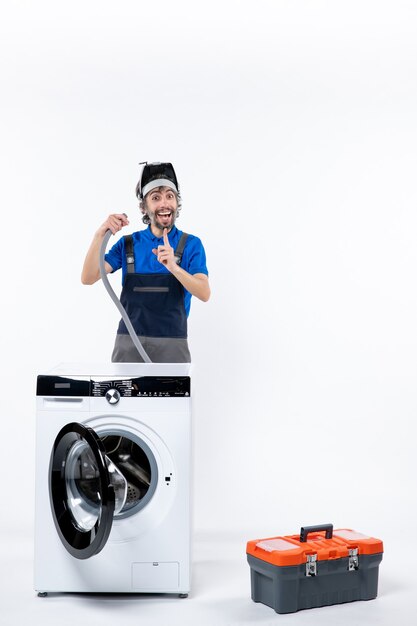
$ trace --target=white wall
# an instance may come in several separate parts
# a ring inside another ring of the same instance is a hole
[[[195,527],[236,531],[251,537],[295,532],[300,525],[331,522],[393,540],[406,521],[415,527],[417,519],[414,464],[417,360],[416,236],[417,94],[417,7],[413,1],[238,1],[201,3],[184,0],[153,3],[96,1],[64,3],[42,0],[5,3],[0,29],[1,82],[2,318],[2,405],[1,472],[7,476],[7,497],[0,500],[1,516],[18,531],[30,529],[34,462],[35,375],[61,361],[109,361],[118,314],[101,285],[83,287],[78,277],[93,232],[110,212],[127,212],[134,229],[141,227],[134,194],[141,160],[170,160],[175,164],[185,202],[178,226],[201,237],[206,247],[212,290],[209,304],[193,301],[189,339],[195,365]]]

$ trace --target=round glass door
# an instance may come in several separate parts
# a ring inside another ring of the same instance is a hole
[[[77,423],[70,423],[63,428],[56,437],[51,457],[49,485],[52,510],[55,525],[62,542],[70,554],[77,558],[86,559],[101,551],[107,540],[111,530],[114,515],[124,507],[128,492],[126,480],[110,459],[106,457],[105,450],[102,442],[94,430]]]
[[[145,507],[152,498],[156,490],[158,481],[158,468],[154,454],[146,443],[136,435],[120,430],[106,430],[102,432],[98,431],[106,454],[106,459],[123,478],[126,486],[126,498],[122,506],[116,506],[114,517],[118,520],[137,513]]]

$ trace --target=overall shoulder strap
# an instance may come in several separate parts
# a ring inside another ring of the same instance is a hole
[[[174,254],[175,255],[177,264],[180,265],[181,263],[183,253],[188,235],[187,233],[183,232],[176,248]]]
[[[131,234],[124,236],[125,249],[125,253],[127,268],[127,273],[135,273],[135,261],[133,249],[133,238]]]

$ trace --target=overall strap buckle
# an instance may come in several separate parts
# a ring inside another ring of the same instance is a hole
[[[127,273],[134,273],[135,269],[135,260],[133,248],[133,238],[131,234],[124,236],[125,246],[125,253],[127,269]]]

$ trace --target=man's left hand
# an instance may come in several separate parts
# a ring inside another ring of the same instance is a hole
[[[163,235],[164,245],[159,245],[157,249],[152,249],[152,252],[157,256],[157,260],[166,267],[169,271],[173,272],[178,266],[174,254],[174,250],[170,245],[166,228],[163,229]]]

